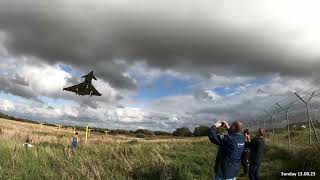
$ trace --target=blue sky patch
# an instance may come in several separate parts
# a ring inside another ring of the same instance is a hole
[[[156,79],[150,83],[148,84],[141,84],[135,97],[135,98],[140,99],[155,99],[164,97],[168,96],[181,95],[188,94],[192,92],[192,90],[190,86],[194,83],[192,80],[180,79],[176,77],[167,75],[165,75]]]
[[[84,75],[80,72],[74,70],[71,66],[63,64],[60,64],[58,65],[60,69],[72,75],[72,76],[81,77]]]
[[[21,96],[16,96],[8,93],[0,92],[0,99],[4,99],[16,102],[20,102],[25,98],[19,97]]]
[[[259,78],[242,83],[240,83],[224,86],[218,87],[212,90],[216,93],[221,96],[230,96],[235,95],[241,93],[243,85],[244,86],[248,88],[249,87],[255,87],[266,84],[269,82],[270,82],[271,78],[270,77],[266,77],[262,78]]]

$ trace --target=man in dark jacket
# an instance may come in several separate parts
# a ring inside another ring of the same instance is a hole
[[[222,122],[219,121],[210,129],[209,138],[211,142],[219,146],[215,164],[215,180],[235,180],[238,173],[240,169],[241,161],[241,156],[244,150],[244,144],[245,140],[243,134],[242,136],[243,123],[237,121],[237,122],[232,123],[230,129],[228,123],[224,121]],[[217,133],[217,128],[224,126],[228,129],[228,135],[223,135]]]
[[[264,140],[265,130],[261,128],[260,127],[257,131],[256,138],[252,139],[249,145],[250,151],[250,156],[249,175],[249,179],[252,180],[259,180],[259,168],[260,166],[262,153],[265,151],[266,147]],[[250,136],[248,136],[249,138],[250,140]]]

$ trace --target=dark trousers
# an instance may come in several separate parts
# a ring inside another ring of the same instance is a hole
[[[246,176],[248,172],[249,166],[249,159],[250,155],[249,154],[249,150],[244,150],[246,151],[242,154],[241,158],[241,162],[243,167],[243,172],[244,174],[242,175]]]
[[[249,162],[247,160],[243,160],[245,161],[242,161],[243,170],[244,176],[246,176],[248,172]]]
[[[259,170],[260,164],[250,164],[249,169],[249,179],[252,180],[257,180],[261,179],[259,177]]]

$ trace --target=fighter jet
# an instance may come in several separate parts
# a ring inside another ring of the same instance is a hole
[[[102,94],[98,92],[92,84],[92,79],[97,80],[95,76],[93,71],[91,71],[91,72],[81,78],[85,78],[85,81],[81,83],[70,87],[64,88],[63,89],[64,91],[68,91],[75,92],[76,94],[84,96],[85,95],[96,96],[101,96]]]

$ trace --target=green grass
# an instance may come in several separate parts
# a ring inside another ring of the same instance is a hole
[[[190,142],[168,143],[156,143],[118,144],[114,143],[110,144],[83,146],[75,153],[72,153],[69,147],[60,144],[41,143],[31,149],[26,149],[16,141],[5,141],[0,143],[0,175],[2,179],[196,179],[206,179],[213,176],[213,161],[215,148],[207,142]]]
[[[261,176],[265,179],[280,179],[280,171],[287,172],[312,171],[317,173],[317,177],[311,178],[305,178],[308,179],[319,179],[320,171],[320,147],[317,143],[313,133],[312,139],[313,145],[309,147],[308,129],[303,129],[305,130],[293,131],[290,134],[291,140],[290,147],[290,151],[288,148],[288,137],[287,132],[277,133],[275,137],[275,143],[272,142],[272,136],[269,136],[266,140],[267,144],[269,148],[264,155],[261,167]],[[317,132],[320,136],[320,131],[318,128]],[[300,177],[299,179],[304,179]]]
[[[59,143],[43,142],[36,144],[34,148],[26,149],[22,146],[23,141],[18,138],[13,138],[9,139],[0,137],[0,175],[1,179],[95,179],[114,179],[118,180],[135,179],[141,179],[164,180],[168,179],[187,180],[207,180],[214,176],[214,163],[217,147],[213,145],[207,140],[191,139],[187,141],[175,142],[166,141],[166,142],[151,143],[147,142],[127,143],[105,143],[82,145],[76,153],[73,154],[68,144]],[[287,150],[286,142],[287,138],[285,133],[277,134],[276,143],[272,145],[270,136],[267,140],[269,148],[264,155],[261,168],[261,176],[265,179],[279,179],[279,175],[281,171],[317,171],[319,174],[320,164],[320,154],[316,147],[307,147],[307,130],[303,131],[298,131],[292,138],[292,150]],[[44,136],[45,134],[36,134]]]

